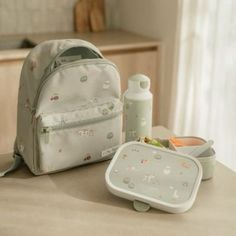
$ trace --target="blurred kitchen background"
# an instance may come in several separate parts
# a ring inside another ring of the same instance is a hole
[[[23,34],[45,33],[62,32],[70,32],[74,31],[74,12],[75,4],[79,1],[77,0],[14,0],[0,0],[0,35]],[[119,14],[117,10],[118,1],[110,0],[105,1],[106,9],[106,15],[108,29],[118,25],[118,20]],[[90,0],[84,1],[89,2]]]
[[[126,90],[128,77],[135,73],[145,73],[151,78],[152,88],[154,95],[154,110],[153,121],[154,125],[162,125],[169,128],[179,135],[194,135],[214,140],[218,160],[236,171],[236,152],[233,147],[236,128],[235,122],[236,118],[236,80],[235,61],[236,49],[235,40],[236,18],[235,20],[236,1],[212,0],[207,1],[199,0],[188,1],[184,0],[71,0],[0,0],[0,105],[1,109],[0,124],[0,153],[11,152],[15,135],[17,94],[20,71],[24,60],[31,48],[44,40],[63,38],[80,38],[90,41],[96,45],[106,57],[116,63],[120,70],[122,81],[122,91]],[[88,4],[90,9],[88,14],[84,9],[88,9]],[[89,27],[84,19],[89,19]]]

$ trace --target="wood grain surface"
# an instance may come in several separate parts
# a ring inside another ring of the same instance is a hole
[[[115,236],[140,236],[231,236],[235,236],[236,230],[236,184],[236,174],[221,164],[217,162],[215,172],[213,179],[202,182],[195,202],[192,208],[187,212],[180,214],[170,214],[158,210],[152,209],[148,212],[144,213],[137,212],[133,210],[131,202],[117,197],[108,192],[105,182],[105,172],[110,162],[108,161],[76,168],[70,170],[55,174],[34,177],[25,166],[10,174],[5,177],[0,179],[0,208],[1,212],[0,229],[0,235],[7,236],[39,236],[43,235],[52,236],[78,235]],[[156,137],[166,138],[174,134],[162,127],[157,127],[153,129],[153,135]],[[9,165],[11,161],[10,155],[5,155],[0,157],[0,169]]]

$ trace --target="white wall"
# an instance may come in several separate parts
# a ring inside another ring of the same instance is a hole
[[[74,6],[77,0],[13,0],[0,0],[0,35],[19,34],[33,33],[54,32],[70,32],[74,30],[73,13]]]
[[[111,0],[106,2],[110,2],[110,11],[114,13],[110,16],[111,18],[110,23],[112,26],[135,32],[139,34],[158,39],[163,42],[165,55],[163,55],[164,68],[159,83],[160,93],[158,97],[160,97],[159,118],[160,124],[168,126],[168,119],[170,107],[170,101],[171,89],[174,66],[175,43],[178,11],[178,0]],[[117,11],[119,14],[117,17]]]

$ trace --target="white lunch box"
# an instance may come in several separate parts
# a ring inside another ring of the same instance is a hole
[[[202,167],[198,160],[186,155],[169,150],[138,142],[128,142],[119,148],[113,158],[107,170],[105,175],[107,187],[111,193],[120,197],[130,200],[134,202],[134,208],[139,211],[146,211],[151,207],[172,213],[180,213],[186,211],[191,208],[195,200],[202,176]]]

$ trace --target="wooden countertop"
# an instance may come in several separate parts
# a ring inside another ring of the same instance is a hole
[[[33,43],[38,44],[43,41],[47,40],[58,39],[65,39],[76,38],[88,41],[96,45],[103,53],[111,50],[137,49],[144,49],[149,48],[156,47],[161,44],[156,39],[152,39],[132,33],[121,30],[109,30],[104,32],[94,33],[73,33],[75,32],[67,33],[51,33],[37,34],[21,35],[1,36],[1,39],[5,40],[26,38],[33,42]],[[27,56],[28,52],[29,54],[30,49],[16,49],[12,50],[0,50],[0,61],[23,59]]]
[[[5,177],[0,179],[0,208],[1,212],[0,229],[0,235],[22,235],[26,236],[49,235],[103,235],[133,235],[137,236],[142,235],[156,235],[171,236],[175,235],[188,236],[197,236],[201,235],[214,236],[236,236],[236,173],[217,162],[214,178],[207,181],[202,181],[196,200],[192,208],[187,212],[180,214],[169,214],[158,210],[152,209],[148,212],[144,213],[139,213],[133,210],[131,202],[117,197],[109,193],[105,185],[105,180],[104,176],[106,168],[108,167],[109,161],[99,163],[73,169],[59,173],[34,177],[25,166],[10,174]],[[162,127],[155,127],[153,130],[153,136],[167,138],[174,134]],[[10,164],[10,155],[0,156],[0,169]]]

